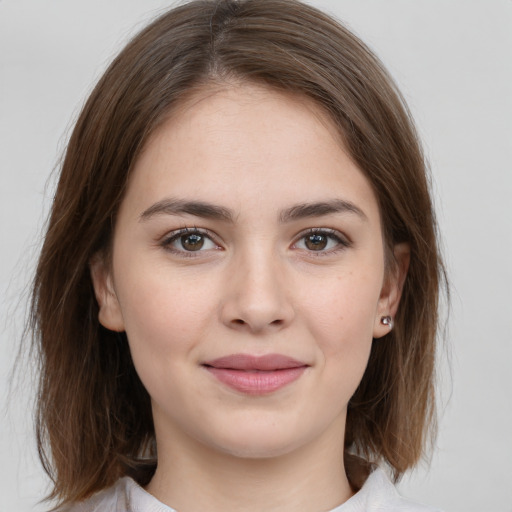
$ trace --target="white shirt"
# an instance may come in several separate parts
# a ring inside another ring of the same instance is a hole
[[[174,509],[162,503],[142,488],[132,479],[128,477],[123,477],[114,486],[99,493],[83,502],[59,509],[59,512],[179,512]],[[412,502],[400,496],[383,470],[376,468],[370,475],[361,489],[347,501],[328,512],[440,512],[439,510]]]

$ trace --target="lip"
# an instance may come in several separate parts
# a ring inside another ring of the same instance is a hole
[[[242,393],[252,395],[260,395],[272,393],[290,384],[299,378],[309,366],[307,363],[279,354],[269,354],[261,356],[256,356],[245,354],[233,354],[203,363],[203,367],[224,384]]]

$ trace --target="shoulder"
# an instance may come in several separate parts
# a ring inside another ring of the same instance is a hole
[[[332,512],[441,512],[440,510],[424,505],[413,502],[399,495],[395,487],[386,474],[382,469],[377,468],[370,475],[361,489],[354,496],[338,509]]]
[[[127,495],[127,491],[130,485],[130,479],[126,478],[121,478],[115,485],[102,491],[83,501],[70,504],[57,509],[55,512],[98,512],[102,511],[117,512],[129,512]]]
[[[54,512],[174,512],[172,508],[166,506],[157,500],[143,489],[132,479],[128,477],[124,477],[117,481],[115,485],[96,494],[87,500],[59,508]]]

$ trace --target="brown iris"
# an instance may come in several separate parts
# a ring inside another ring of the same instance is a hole
[[[181,243],[182,247],[188,251],[198,251],[203,247],[204,243],[204,237],[199,234],[189,234],[181,236]]]
[[[326,247],[328,242],[328,238],[326,235],[318,234],[312,234],[305,237],[305,244],[307,248],[313,251],[317,251],[322,250]]]

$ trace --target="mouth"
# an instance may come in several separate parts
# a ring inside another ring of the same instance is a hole
[[[207,370],[222,383],[239,392],[251,395],[260,395],[272,393],[290,384],[299,378],[310,365],[281,354],[270,354],[262,356],[255,356],[244,354],[234,354],[203,363],[203,367]]]

